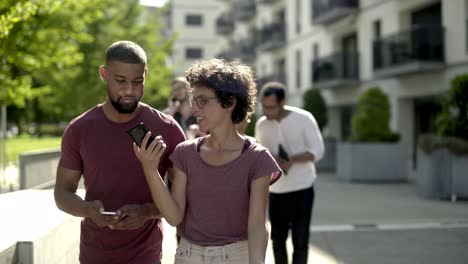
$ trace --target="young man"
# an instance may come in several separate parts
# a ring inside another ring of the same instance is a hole
[[[292,263],[299,264],[307,264],[308,252],[309,228],[314,198],[314,189],[313,185],[316,175],[314,163],[322,158],[324,151],[324,146],[321,134],[314,117],[308,112],[301,109],[285,105],[285,88],[283,84],[275,82],[271,82],[264,85],[261,92],[261,100],[264,116],[257,121],[255,134],[258,142],[269,149],[276,159],[285,174],[276,184],[270,187],[270,197],[269,210],[271,225],[271,236],[276,264],[287,264],[286,241],[289,229],[291,227],[294,250]]]
[[[58,208],[72,215],[84,218],[81,224],[80,255],[80,263],[159,263],[162,255],[162,225],[158,211],[152,202],[152,198],[140,163],[134,154],[132,140],[126,131],[141,122],[154,134],[162,135],[167,146],[158,169],[161,175],[165,175],[166,171],[171,175],[173,171],[169,157],[177,145],[185,139],[183,132],[173,118],[145,104],[140,102],[144,92],[144,84],[147,74],[146,55],[143,49],[135,43],[128,41],[119,41],[108,47],[106,54],[106,64],[99,68],[100,75],[107,87],[107,97],[105,102],[94,107],[71,121],[64,132],[54,194]],[[84,200],[77,196],[76,191],[82,174],[87,195]],[[118,213],[114,216],[104,215],[101,211],[113,211]]]

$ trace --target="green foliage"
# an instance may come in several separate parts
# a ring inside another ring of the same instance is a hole
[[[453,153],[457,155],[468,155],[468,141],[460,138],[435,135],[425,134],[427,135],[422,135],[418,137],[418,145],[425,153],[429,154],[438,149],[444,149],[444,148],[449,150]]]
[[[163,40],[158,36],[161,29],[160,16],[156,8],[141,7],[138,0],[12,0],[0,2],[0,104],[6,104],[12,109],[31,109],[26,111],[15,111],[19,116],[14,120],[24,120],[30,117],[21,116],[33,112],[33,120],[37,123],[49,121],[69,120],[91,107],[105,100],[106,88],[99,76],[98,67],[105,63],[105,52],[108,46],[115,41],[124,39],[134,41],[142,46],[147,53],[149,73],[146,83],[143,101],[157,108],[165,108],[170,91],[170,82],[173,73],[166,65],[166,59],[172,47],[173,38]]]
[[[310,112],[314,117],[316,120],[321,131],[326,125],[328,121],[327,112],[327,107],[325,101],[320,92],[316,89],[310,89],[304,94],[303,99],[303,109]]]
[[[356,112],[353,114],[352,121],[352,140],[359,142],[393,142],[399,140],[399,135],[392,133],[389,127],[390,117],[390,104],[387,95],[381,91],[377,86],[369,89],[360,96],[358,100]]]
[[[49,149],[60,149],[61,137],[42,137],[40,138],[27,135],[23,135],[21,136],[13,137],[7,140],[7,160],[9,162],[18,160],[21,153],[31,151]]]
[[[64,68],[76,64],[82,59],[82,55],[78,51],[78,43],[90,40],[86,32],[86,24],[96,16],[97,11],[93,11],[92,0],[77,1],[69,0],[39,0],[33,1],[17,0],[4,2],[0,6],[0,53],[1,57],[0,66],[0,104],[13,105],[24,107],[27,101],[42,95],[52,89],[48,78]],[[66,71],[59,73],[66,75]]]
[[[439,135],[449,137],[456,137],[462,139],[468,140],[468,74],[455,76],[451,83],[451,88],[446,95],[442,104],[442,111],[437,118],[436,124]]]
[[[254,112],[249,118],[245,133],[247,135],[253,137],[255,137],[255,126],[257,119],[257,118]]]

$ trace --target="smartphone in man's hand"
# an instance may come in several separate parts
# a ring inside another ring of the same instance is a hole
[[[143,122],[140,123],[134,127],[128,130],[127,132],[136,144],[141,148],[141,144],[143,140],[143,139],[149,130],[144,126]],[[151,134],[146,147],[145,148],[155,139],[155,135]]]
[[[104,211],[100,212],[101,215],[114,216],[118,215],[117,214],[117,212],[111,211]]]
[[[284,148],[280,143],[279,146],[279,151],[278,156],[285,161],[289,161],[289,156],[285,149]]]

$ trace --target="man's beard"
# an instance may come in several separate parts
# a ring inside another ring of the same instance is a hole
[[[134,112],[138,106],[139,100],[140,99],[136,99],[133,103],[129,104],[125,104],[120,102],[121,97],[118,98],[117,101],[115,101],[109,96],[111,103],[115,110],[122,114],[129,114]]]

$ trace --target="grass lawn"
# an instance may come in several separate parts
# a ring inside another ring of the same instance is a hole
[[[48,149],[60,149],[61,137],[35,137],[27,135],[21,135],[23,136],[13,137],[8,139],[6,149],[7,147],[7,161],[12,162],[10,161],[15,161],[19,159],[19,154],[23,152]]]

